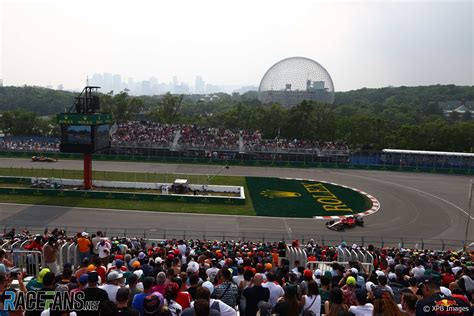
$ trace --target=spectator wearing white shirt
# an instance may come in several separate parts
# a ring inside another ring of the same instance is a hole
[[[117,302],[116,299],[117,292],[120,287],[121,282],[124,275],[116,271],[112,271],[107,275],[106,280],[107,278],[107,283],[99,287],[100,288],[106,291],[110,300],[115,303]]]
[[[356,316],[371,316],[373,312],[373,305],[370,303],[368,303],[367,296],[368,293],[366,289],[362,288],[358,288],[360,289],[356,289],[356,294],[357,306],[352,306],[349,308],[349,312],[350,312]]]
[[[284,295],[284,291],[282,287],[278,284],[275,282],[276,278],[274,273],[268,273],[267,276],[267,282],[262,285],[264,288],[268,288],[270,292],[270,297],[268,302],[272,305],[272,309],[274,307],[278,301],[278,299]]]

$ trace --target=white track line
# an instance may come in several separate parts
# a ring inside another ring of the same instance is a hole
[[[361,178],[370,180],[378,182],[396,186],[411,190],[420,193],[427,195],[442,201],[448,204],[461,212],[467,216],[465,217],[469,216],[469,214],[459,206],[443,198],[437,196],[428,192],[423,191],[418,189],[403,185],[387,181],[372,178],[358,175],[348,174],[346,173],[332,172],[336,174],[349,176]],[[471,219],[474,220],[474,216],[470,216]]]

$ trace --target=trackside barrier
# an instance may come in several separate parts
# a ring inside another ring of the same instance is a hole
[[[66,244],[67,246],[67,253],[66,258],[67,256],[67,262],[71,263],[75,268],[81,264],[78,261],[78,257],[79,259],[77,252],[78,252],[77,248],[77,244],[72,242],[73,243]]]
[[[307,261],[307,255],[305,250],[300,248],[289,246],[288,245],[286,254],[286,258],[289,262],[290,266],[293,267],[294,263],[297,259],[299,261],[301,265],[305,265]]]
[[[336,246],[344,241],[348,244],[356,244],[360,247],[366,247],[371,244],[376,247],[400,247],[400,245],[405,248],[423,250],[425,249],[443,251],[448,250],[456,251],[463,248],[464,240],[432,239],[426,239],[419,237],[401,237],[347,235],[342,233],[334,234],[311,231],[302,231],[296,234],[283,230],[269,230],[264,232],[256,231],[238,231],[234,232],[228,231],[168,229],[157,224],[156,226],[140,228],[109,228],[102,226],[61,226],[60,228],[65,230],[71,234],[84,231],[93,232],[100,230],[110,237],[144,238],[150,240],[184,239],[182,240],[199,239],[203,240],[244,241],[277,242],[282,241],[288,243],[293,240],[298,239],[303,247],[309,240],[313,240],[315,244],[326,246]],[[28,230],[32,234],[43,234],[45,229],[53,229],[57,227],[53,226],[51,227],[27,225],[7,225],[2,223],[0,226],[0,233],[7,234],[12,228]],[[11,249],[11,241],[4,239],[1,248],[7,250]],[[472,238],[467,241],[468,250],[474,250],[474,241]]]
[[[324,275],[325,270],[326,271],[331,271],[333,262],[327,261],[311,261],[306,263],[306,268],[311,270],[314,271],[318,269],[320,269]],[[372,263],[360,263],[367,274],[370,274],[374,268]],[[346,269],[350,268],[349,262],[338,262],[339,265],[343,265]]]
[[[43,263],[43,257],[41,252],[39,251],[15,250],[13,250],[12,257],[14,266],[20,268],[21,270],[26,272],[28,276],[37,276]]]
[[[68,242],[66,242],[60,246],[57,258],[57,263],[61,268],[64,264],[64,263],[68,262],[67,259],[67,253],[69,245]]]

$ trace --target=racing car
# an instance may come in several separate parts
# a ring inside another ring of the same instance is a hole
[[[343,231],[347,228],[352,228],[356,226],[363,226],[364,222],[363,217],[359,216],[347,216],[349,217],[344,217],[337,221],[332,220],[326,223],[326,227],[329,229],[336,231]]]
[[[34,162],[57,162],[57,160],[58,159],[45,156],[32,156],[31,160]]]

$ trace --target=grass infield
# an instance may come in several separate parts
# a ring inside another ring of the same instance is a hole
[[[187,213],[220,214],[233,215],[255,215],[255,213],[246,184],[245,177],[237,176],[216,176],[209,181],[209,184],[242,186],[245,188],[246,200],[245,205],[223,205],[190,203],[170,202],[138,201],[99,199],[90,199],[67,197],[29,196],[18,196],[14,195],[0,194],[0,202],[27,204],[50,205],[99,208],[122,209],[166,212]],[[177,178],[186,178],[192,183],[206,183],[208,179],[207,175],[160,174],[152,173],[119,172],[103,171],[94,171],[93,176],[93,180],[99,180],[137,182],[172,182]],[[83,172],[79,170],[14,168],[0,168],[0,176],[49,177],[76,179],[83,179]]]
[[[257,215],[265,216],[288,217],[298,217],[311,218],[315,216],[329,216],[352,215],[369,210],[372,206],[372,202],[364,195],[358,192],[348,188],[323,182],[316,181],[298,180],[275,178],[247,177],[246,180],[248,189]]]
[[[177,178],[187,178],[191,183],[200,184],[208,183],[210,184],[243,186],[245,190],[246,200],[244,205],[225,205],[173,202],[167,202],[132,200],[90,199],[71,197],[37,196],[16,195],[0,194],[0,202],[81,207],[122,209],[184,213],[221,214],[230,215],[253,215],[279,217],[310,218],[317,216],[352,215],[371,209],[372,203],[366,196],[351,189],[323,182],[274,178],[233,176],[216,176],[208,180],[208,175],[161,174],[128,172],[95,171],[92,179],[101,180],[135,182],[172,182]],[[13,168],[0,168],[0,176],[49,177],[77,179],[82,179],[83,175],[82,171],[78,170]]]

